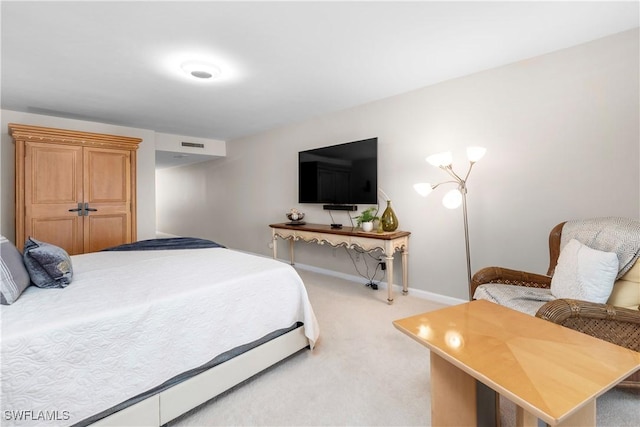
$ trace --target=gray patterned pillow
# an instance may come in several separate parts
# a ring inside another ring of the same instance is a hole
[[[4,305],[9,305],[15,302],[26,288],[30,285],[30,278],[23,262],[22,256],[15,246],[3,236],[0,235],[0,303]]]
[[[39,241],[30,237],[25,244],[23,258],[32,283],[37,286],[43,288],[64,288],[70,284],[73,274],[71,260],[67,252],[63,249],[57,246],[47,243]]]

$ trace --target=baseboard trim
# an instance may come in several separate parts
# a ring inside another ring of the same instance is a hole
[[[294,267],[298,269],[314,272],[362,284],[365,284],[369,282],[368,280],[359,276],[352,275],[322,268],[305,264],[295,263]],[[468,301],[414,288],[409,287],[409,294],[416,297],[443,304],[448,305],[456,305],[464,303]],[[393,292],[399,294],[403,291],[401,285],[394,284]],[[379,285],[382,288],[387,289],[389,283],[385,282],[380,282]],[[284,262],[289,262],[285,260],[280,260]]]

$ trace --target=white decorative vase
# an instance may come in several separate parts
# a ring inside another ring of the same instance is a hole
[[[373,227],[373,222],[364,222],[363,221],[362,226],[363,231],[368,232],[372,231]]]

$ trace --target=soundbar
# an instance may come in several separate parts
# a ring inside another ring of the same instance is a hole
[[[356,211],[357,209],[357,205],[323,205],[323,209],[326,210],[331,210],[350,211]]]

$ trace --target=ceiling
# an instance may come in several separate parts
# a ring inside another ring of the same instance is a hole
[[[481,2],[161,2],[133,1],[127,2],[1,2],[1,106],[5,109],[115,124],[195,137],[230,140],[420,88],[432,84],[550,52],[639,26],[639,2]],[[179,69],[180,64],[191,57],[201,57],[221,68],[220,78],[197,82]]]

